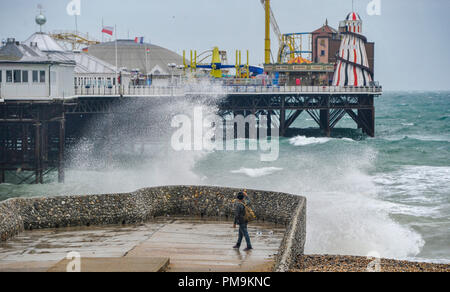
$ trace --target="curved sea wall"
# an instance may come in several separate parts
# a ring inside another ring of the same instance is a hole
[[[15,198],[0,203],[0,241],[5,241],[24,230],[78,226],[117,224],[127,224],[144,222],[160,216],[195,216],[233,219],[234,202],[238,189],[215,187],[189,186],[171,186],[142,189],[132,193],[100,195],[76,196],[63,196],[44,198]],[[247,190],[252,202],[252,206],[259,221],[266,221],[286,226],[286,232],[276,259],[275,271],[287,271],[292,267],[297,257],[303,254],[306,236],[306,198],[289,194],[252,190]]]

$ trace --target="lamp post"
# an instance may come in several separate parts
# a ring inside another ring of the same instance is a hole
[[[177,70],[179,70],[180,73],[183,69],[184,71],[185,66],[181,65],[179,65],[175,68],[177,68]],[[181,86],[182,82],[182,74],[179,74],[179,83]]]
[[[173,72],[177,65],[174,63],[169,63],[168,66],[169,70],[170,68],[171,76],[171,85],[173,88],[173,73],[175,72]]]

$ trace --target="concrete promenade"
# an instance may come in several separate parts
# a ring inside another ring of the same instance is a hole
[[[36,271],[40,272],[51,271],[66,271],[68,260],[64,260],[69,252],[78,252],[82,256],[81,265],[82,271],[133,271],[138,272],[179,271],[211,272],[222,271],[226,272],[245,271],[270,271],[273,267],[275,254],[277,253],[286,228],[269,223],[259,223],[251,224],[249,228],[255,250],[250,252],[237,251],[230,248],[234,245],[237,235],[237,230],[232,230],[232,222],[205,220],[190,218],[160,218],[144,224],[123,226],[103,226],[72,228],[49,229],[26,231],[6,242],[0,243],[0,271]]]

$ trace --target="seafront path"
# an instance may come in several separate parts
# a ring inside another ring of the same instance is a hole
[[[65,272],[71,260],[66,259],[69,252],[78,252],[81,256],[81,271],[104,272],[102,271],[147,272],[169,271],[178,272],[207,272],[270,271],[273,267],[276,253],[277,253],[285,231],[284,226],[258,222],[250,225],[249,230],[255,249],[250,252],[238,251],[232,249],[237,237],[237,230],[232,229],[232,221],[223,221],[205,220],[198,218],[165,217],[142,224],[130,225],[78,227],[26,231],[6,242],[0,243],[0,271],[10,271]]]

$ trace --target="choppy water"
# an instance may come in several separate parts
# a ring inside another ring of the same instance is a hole
[[[280,158],[274,162],[261,162],[258,152],[245,151],[227,152],[174,152],[167,149],[170,118],[161,111],[162,128],[167,127],[165,134],[158,133],[157,143],[149,144],[140,152],[127,146],[109,150],[114,162],[105,162],[103,158],[92,154],[93,147],[84,142],[73,153],[65,184],[29,185],[0,185],[0,200],[17,197],[70,194],[103,193],[132,191],[142,187],[171,184],[190,184],[219,185],[280,191],[303,195],[308,198],[308,224],[306,253],[364,255],[374,251],[384,257],[442,262],[450,262],[450,92],[390,92],[377,99],[377,137],[373,139],[363,137],[355,131],[338,130],[334,138],[309,138],[301,136],[280,140]],[[305,115],[296,125],[301,127],[316,126]],[[338,127],[355,127],[350,118],[345,118]],[[191,106],[184,104],[171,105],[189,112]]]

